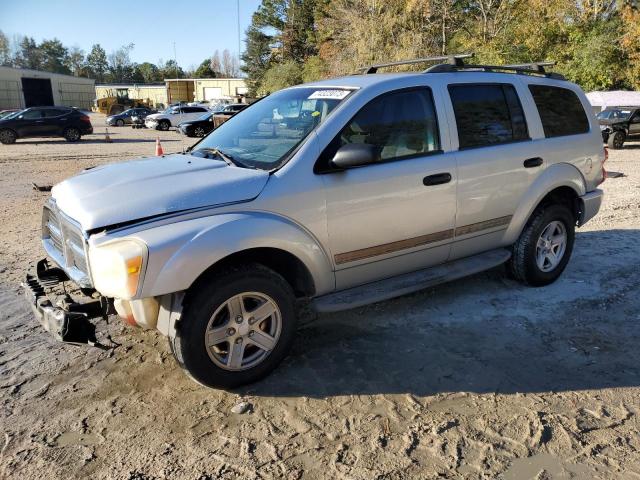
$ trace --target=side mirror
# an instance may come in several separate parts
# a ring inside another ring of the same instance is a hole
[[[375,163],[380,161],[380,155],[381,151],[380,147],[373,145],[356,143],[354,144],[346,144],[339,148],[331,162],[332,165],[340,169],[346,169],[365,165]]]

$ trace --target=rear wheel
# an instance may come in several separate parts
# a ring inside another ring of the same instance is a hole
[[[64,132],[63,135],[66,140],[70,142],[76,142],[80,140],[81,136],[80,130],[79,129],[74,127],[69,127],[71,128],[67,128]]]
[[[195,136],[199,137],[203,137],[205,136],[205,132],[203,127],[196,127],[194,131]]]
[[[607,143],[609,148],[614,149],[619,149],[623,148],[623,145],[626,139],[626,134],[622,131],[615,131],[609,135]]]
[[[15,143],[17,137],[15,132],[11,130],[6,129],[4,130],[0,130],[0,142],[3,144],[11,144]]]
[[[535,286],[543,286],[554,282],[563,272],[571,256],[575,235],[575,219],[571,211],[566,206],[557,204],[538,208],[531,217],[513,248],[512,256],[508,263],[509,271],[514,278],[528,285]]]
[[[158,124],[158,129],[163,131],[167,131],[170,127],[171,125],[169,121],[167,120],[161,120]]]
[[[296,331],[296,319],[293,290],[280,275],[258,264],[234,269],[216,275],[194,287],[195,291],[188,294],[175,338],[171,339],[173,352],[180,365],[198,382],[210,387],[232,388],[256,381],[270,373],[287,354]]]

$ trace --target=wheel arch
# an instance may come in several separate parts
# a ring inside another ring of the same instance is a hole
[[[297,297],[310,297],[314,295],[316,290],[314,279],[306,265],[295,255],[283,249],[271,247],[256,247],[238,251],[228,255],[211,265],[198,276],[190,286],[189,290],[196,288],[199,283],[206,282],[209,277],[218,273],[229,270],[239,266],[254,264],[258,264],[268,268],[282,276],[292,288]]]
[[[586,193],[586,182],[581,172],[573,165],[566,163],[558,163],[550,166],[537,178],[524,195],[512,218],[511,222],[505,234],[505,242],[510,244],[515,242],[536,209],[542,205],[555,204],[559,203],[567,206],[573,214],[578,223],[581,217],[581,205],[580,197]]]
[[[0,127],[0,132],[4,131],[8,131],[12,132],[15,136],[16,139],[20,138],[20,137],[15,129],[8,127],[2,127],[1,129]]]
[[[277,272],[288,281],[298,296],[312,296],[326,293],[335,287],[335,278],[328,255],[312,234],[289,219],[267,212],[243,212],[217,215],[179,222],[140,232],[136,236],[149,246],[149,260],[140,297],[156,296],[187,290],[217,271],[237,265],[250,263],[260,264]]]

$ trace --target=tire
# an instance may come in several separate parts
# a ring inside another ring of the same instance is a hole
[[[622,149],[626,139],[626,135],[624,131],[613,131],[609,136],[607,142],[609,149]]]
[[[288,283],[277,273],[260,265],[249,265],[236,268],[214,275],[196,284],[185,298],[185,307],[174,338],[170,339],[171,349],[177,361],[195,381],[209,387],[228,389],[254,382],[268,375],[287,355],[295,335],[297,323],[293,291]],[[262,320],[257,320],[250,314],[261,308],[264,313],[272,312]],[[255,342],[261,342],[264,347],[258,347]],[[209,347],[204,343],[209,340]]]
[[[203,137],[205,136],[205,132],[203,127],[196,127],[194,130],[194,135],[197,137]]]
[[[15,143],[17,136],[15,132],[12,130],[6,129],[0,131],[0,141],[1,143],[6,145]]]
[[[124,121],[122,119],[118,119],[116,122],[116,126],[120,127],[124,126]]]
[[[76,142],[80,140],[81,138],[81,133],[79,129],[75,127],[70,127],[64,130],[63,134],[64,138],[69,142]]]
[[[512,248],[512,256],[506,265],[512,277],[526,285],[535,286],[544,286],[553,282],[561,275],[569,261],[573,248],[575,236],[575,218],[569,208],[560,204],[552,204],[535,210],[517,241]],[[543,234],[547,237],[551,236],[552,241],[548,242],[542,238]],[[560,246],[562,234],[564,237],[564,245]],[[553,238],[557,239],[554,243]]]
[[[169,121],[167,120],[161,120],[158,124],[157,128],[162,131],[168,131],[171,125]]]

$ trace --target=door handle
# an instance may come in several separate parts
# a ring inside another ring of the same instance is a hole
[[[424,177],[423,182],[424,186],[431,186],[449,183],[451,181],[452,177],[450,173],[441,173],[437,174],[431,175]]]
[[[543,164],[543,159],[540,157],[535,157],[524,160],[523,164],[525,168],[532,168],[540,166]]]

